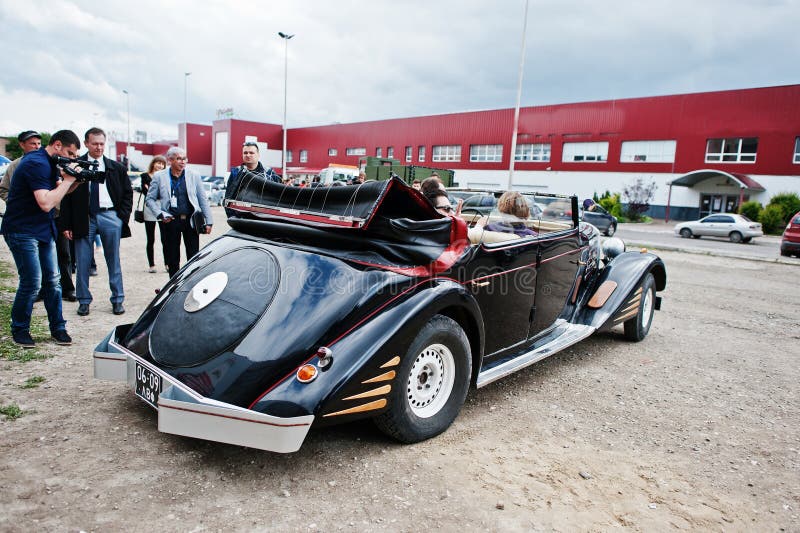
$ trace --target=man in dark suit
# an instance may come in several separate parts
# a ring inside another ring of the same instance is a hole
[[[82,316],[88,315],[92,296],[89,290],[89,278],[95,235],[99,235],[103,246],[103,251],[108,269],[113,314],[119,315],[125,312],[123,305],[124,298],[123,281],[119,253],[120,239],[132,236],[128,225],[133,203],[133,194],[126,167],[104,156],[106,136],[102,129],[92,128],[85,133],[85,143],[88,150],[80,159],[98,162],[98,171],[104,172],[105,178],[103,183],[92,181],[83,183],[62,201],[61,212],[61,228],[67,238],[75,242],[77,268],[76,283],[79,306],[77,313]]]

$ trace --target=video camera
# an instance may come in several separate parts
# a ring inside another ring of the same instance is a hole
[[[66,173],[71,176],[75,177],[77,182],[93,181],[101,183],[105,182],[105,173],[97,170],[99,164],[95,161],[91,161],[65,157],[57,155],[53,155],[52,157],[57,165]],[[77,163],[78,169],[70,166],[72,163]]]

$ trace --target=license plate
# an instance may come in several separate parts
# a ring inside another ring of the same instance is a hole
[[[162,380],[159,375],[137,362],[136,367],[135,394],[156,409],[157,407],[157,401],[162,388]]]

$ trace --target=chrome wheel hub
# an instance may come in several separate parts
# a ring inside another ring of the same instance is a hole
[[[421,418],[428,418],[439,412],[446,403],[452,391],[455,377],[455,365],[452,353],[447,347],[441,344],[434,344],[424,348],[412,364],[407,384],[407,398],[412,411],[417,416]]]
[[[642,306],[642,328],[646,330],[650,323],[652,317],[653,297],[653,290],[647,290],[644,296],[644,300]]]

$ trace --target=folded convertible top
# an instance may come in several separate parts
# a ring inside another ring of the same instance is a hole
[[[226,200],[231,227],[240,232],[262,237],[312,251],[334,254],[346,260],[412,275],[431,275],[449,268],[468,246],[466,225],[459,218],[441,216],[422,194],[396,178],[350,186],[302,188],[275,183],[247,171]]]

